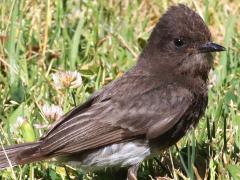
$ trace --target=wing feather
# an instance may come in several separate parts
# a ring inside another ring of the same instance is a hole
[[[42,140],[40,147],[41,154],[61,154],[78,153],[82,151],[98,148],[106,145],[137,138],[143,136],[151,139],[164,133],[176,124],[191,105],[193,100],[193,95],[186,89],[178,85],[162,81],[156,84],[156,79],[152,79],[151,77],[141,77],[138,76],[130,78],[122,78],[106,87],[96,96],[91,99],[85,104],[75,109],[61,119],[62,120],[53,127]],[[138,87],[141,82],[142,86]],[[121,92],[117,90],[121,88]]]

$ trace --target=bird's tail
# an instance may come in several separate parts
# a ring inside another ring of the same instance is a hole
[[[17,145],[11,146],[4,148],[0,148],[0,170],[8,167],[12,167],[18,165],[32,162],[41,160],[46,159],[45,157],[40,154],[39,149],[39,142],[34,142],[36,143],[25,143]]]

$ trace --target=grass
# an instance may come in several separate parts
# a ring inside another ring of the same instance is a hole
[[[53,122],[44,115],[41,107],[45,104],[58,104],[66,113],[77,104],[81,103],[95,91],[119,76],[133,65],[136,61],[137,56],[143,47],[152,29],[161,15],[169,6],[180,2],[186,4],[196,10],[204,18],[212,33],[214,41],[224,45],[229,50],[215,57],[215,67],[210,76],[210,81],[213,86],[209,93],[209,104],[206,112],[196,130],[192,131],[173,147],[161,153],[158,157],[144,162],[139,171],[139,179],[149,179],[163,176],[176,179],[240,179],[240,71],[240,5],[238,0],[208,0],[200,1],[180,0],[154,0],[150,1],[108,0],[97,1],[89,0],[81,1],[73,0],[39,1],[1,0],[0,5],[0,123],[0,138],[1,144],[8,145],[24,142],[33,141],[42,135],[46,131],[45,127]],[[113,179],[121,179],[125,171],[112,169],[96,172],[85,172],[81,170],[63,166],[48,162],[41,162],[5,170],[0,172],[0,179]],[[53,86],[52,74],[60,71],[75,70],[81,73],[83,83],[81,87],[73,89],[69,88],[58,90]],[[23,117],[23,121],[19,124],[19,117]]]

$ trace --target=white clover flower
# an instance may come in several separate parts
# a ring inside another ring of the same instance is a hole
[[[70,71],[62,72],[63,71],[52,74],[52,76],[55,88],[59,90],[67,88],[76,88],[82,85],[82,81],[81,74],[76,71]]]
[[[51,105],[45,104],[42,106],[42,111],[46,118],[52,121],[55,121],[59,119],[64,113],[61,107],[55,105]]]

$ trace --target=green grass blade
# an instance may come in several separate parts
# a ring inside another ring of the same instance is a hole
[[[78,52],[78,51],[80,40],[81,33],[84,22],[84,20],[85,19],[81,18],[78,23],[77,27],[72,40],[70,55],[70,69],[74,70],[75,68],[76,70],[76,63],[78,56],[77,58]]]

